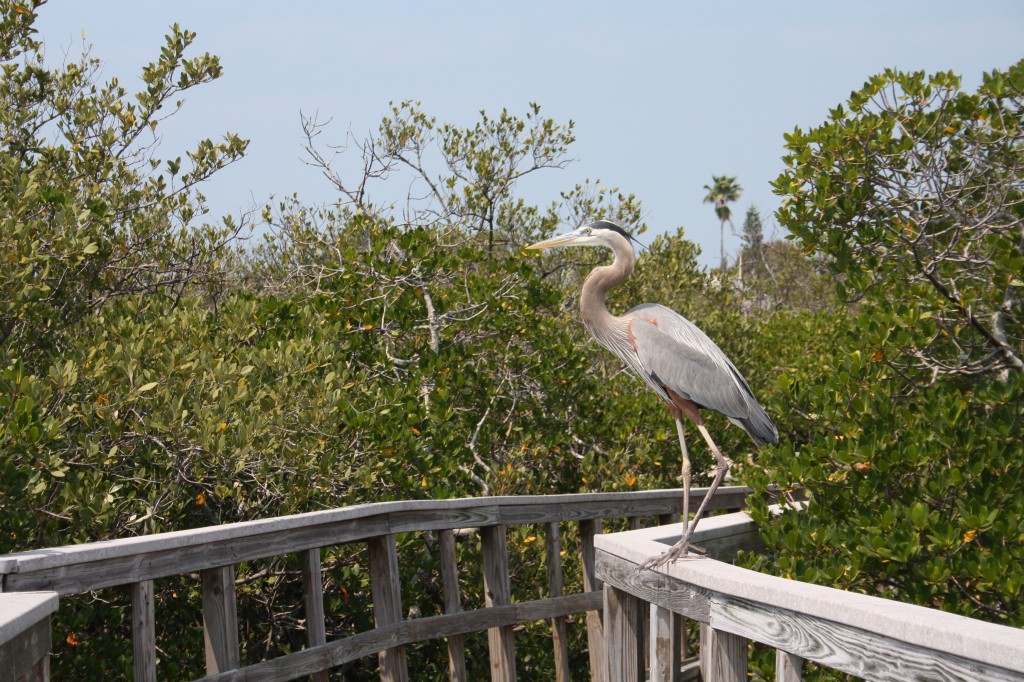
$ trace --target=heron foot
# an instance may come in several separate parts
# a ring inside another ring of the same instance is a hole
[[[707,550],[682,539],[667,551],[659,556],[653,557],[647,560],[638,567],[637,572],[649,569],[655,569],[682,558],[689,559],[706,558]],[[691,551],[696,554],[690,554]]]

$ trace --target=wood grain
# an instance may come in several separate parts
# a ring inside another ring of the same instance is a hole
[[[561,597],[564,593],[561,551],[562,546],[561,541],[560,526],[558,522],[548,522],[545,527],[545,547],[549,592],[550,597]],[[556,682],[569,682],[570,671],[569,667],[567,622],[565,616],[557,616],[551,620],[552,630],[553,650]]]
[[[228,565],[201,571],[203,616],[207,674],[211,674],[236,669],[240,666],[239,636],[233,566]]]
[[[682,656],[682,618],[668,609],[651,604],[650,610],[649,643],[649,682],[679,682]]]
[[[655,604],[674,613],[702,622],[709,622],[711,613],[711,602],[707,591],[681,582],[659,572],[649,570],[637,571],[637,565],[602,550],[597,550],[596,567],[598,577],[604,581],[629,592],[649,603]]]
[[[649,530],[599,536],[597,544],[597,575],[607,583],[663,607],[710,624],[712,634],[725,642],[724,635],[756,641],[789,653],[782,661],[780,675],[799,680],[797,665],[800,658],[870,680],[1024,680],[1024,637],[1020,630],[884,599],[764,575],[705,558],[689,558],[656,570],[635,571],[636,567],[662,547]],[[740,678],[732,659],[739,661],[741,647],[738,640],[734,645],[703,641],[705,679],[713,673],[707,666],[718,665],[715,675]],[[713,517],[715,532],[732,522],[726,517]],[[738,513],[736,522],[746,523]]]
[[[320,646],[326,643],[326,633],[323,594],[323,581],[321,571],[321,557],[319,548],[302,551],[302,568],[303,598],[307,636],[307,647],[313,647]],[[311,676],[310,682],[328,682],[328,671],[322,671]]]
[[[156,682],[155,633],[155,607],[152,581],[144,581],[131,584],[132,619],[133,678],[135,682]]]
[[[641,600],[627,592],[606,584],[603,589],[604,595],[604,611],[605,645],[608,679],[618,682],[642,682],[646,679],[644,665],[643,609]]]
[[[681,490],[665,490],[565,495],[479,498],[386,502],[168,533],[15,553],[0,558],[5,591],[53,590],[61,594],[74,594],[135,582],[188,573],[247,561],[358,541],[392,533],[575,520],[593,520],[678,513]],[[720,488],[710,506],[714,509],[742,509],[749,487]],[[694,489],[693,502],[699,503],[707,489]]]
[[[393,535],[371,538],[368,544],[370,560],[371,586],[375,623],[377,628],[401,623],[403,617],[402,610],[400,574],[398,563],[396,539]],[[385,682],[408,682],[408,667],[404,643],[380,651],[378,655],[381,680]]]
[[[0,644],[0,680],[15,680],[27,682],[41,682],[48,680],[49,656],[51,645],[51,632],[49,615],[42,620],[32,623]]]
[[[490,526],[481,529],[485,606],[489,608],[511,605],[511,589],[509,576],[506,526]],[[517,676],[512,626],[507,625],[488,628],[488,639],[490,654],[490,666],[492,682],[514,682]]]
[[[777,648],[776,653],[776,682],[802,682],[802,667],[803,661],[800,657]]]
[[[746,682],[748,671],[748,644],[745,638],[731,633],[720,631],[713,627],[707,626],[702,636],[701,660],[706,664],[705,682]]]
[[[968,681],[973,680],[1024,681],[1024,659],[1020,659],[1018,670],[1005,669],[938,650],[907,643],[883,633],[875,633],[829,620],[792,611],[781,606],[758,604],[745,600],[715,596],[711,621],[724,631],[745,634],[756,641],[785,650],[794,655],[858,677],[885,682],[898,682],[916,680]]]
[[[462,611],[461,600],[461,591],[459,581],[455,539],[452,529],[440,530],[438,535],[440,556],[441,573],[443,585],[444,610],[446,614],[457,614]],[[468,676],[466,667],[464,635],[457,634],[447,637],[447,645],[449,657],[449,679],[453,682],[468,682]]]
[[[602,595],[603,587],[595,572],[595,537],[602,532],[600,520],[586,519],[579,522],[580,546],[584,592],[593,592]],[[605,648],[605,639],[602,613],[596,610],[587,612],[586,618],[590,667],[593,682],[606,682],[608,666]]]

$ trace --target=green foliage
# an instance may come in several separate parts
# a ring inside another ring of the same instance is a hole
[[[0,552],[172,530],[383,500],[655,488],[676,484],[679,456],[673,424],[655,396],[585,336],[574,303],[583,275],[608,255],[593,251],[523,255],[520,246],[550,235],[560,223],[605,216],[640,234],[646,229],[638,197],[595,181],[577,185],[549,207],[530,206],[517,196],[516,182],[528,174],[564,166],[574,127],[542,117],[534,104],[521,116],[504,111],[464,127],[439,122],[408,101],[393,107],[374,135],[350,147],[363,174],[340,174],[313,143],[322,126],[307,119],[308,151],[338,190],[337,204],[314,210],[293,197],[265,208],[265,240],[249,249],[232,247],[239,224],[197,225],[205,211],[198,185],[243,154],[245,142],[229,134],[221,144],[203,140],[183,161],[156,159],[153,136],[180,93],[221,75],[216,56],[184,57],[194,35],[174,26],[157,60],[143,70],[143,89],[130,95],[117,82],[99,83],[95,58],[49,70],[32,33],[33,9],[0,0],[1,131],[0,349]],[[782,215],[802,245],[750,242],[743,286],[697,267],[697,249],[682,232],[656,237],[610,305],[617,313],[646,300],[664,303],[692,318],[735,359],[785,436],[780,446],[754,452],[746,435],[714,416],[711,427],[747,482],[806,486],[813,498],[806,513],[759,517],[773,555],[749,560],[765,570],[1015,623],[1021,622],[1021,379],[1011,371],[1000,381],[971,379],[978,373],[937,372],[931,387],[906,397],[908,358],[943,329],[978,354],[984,336],[917,277],[881,226],[872,253],[856,241],[899,211],[868,195],[848,216],[832,171],[854,150],[829,147],[832,164],[818,169],[801,133],[792,139],[795,160],[778,185],[791,193]],[[303,647],[297,557],[275,557],[237,567],[244,661],[253,662]],[[63,601],[55,632],[55,676],[127,676],[128,595],[106,591]],[[185,575],[157,582],[158,638],[174,638],[175,651],[158,661],[162,677],[201,675],[202,647],[198,582]],[[366,549],[346,546],[322,550],[329,639],[372,628]],[[990,307],[999,297],[974,278],[959,286],[994,336],[1019,344],[1018,288],[1000,219],[986,225],[988,271],[1004,299],[998,313]],[[983,140],[994,168],[1020,149],[998,147],[969,121],[1000,121],[1002,139],[1012,141],[1016,70],[990,75],[978,99],[950,95],[943,111],[963,113],[963,140]],[[405,609],[429,616],[443,608],[435,537],[419,534],[398,537]],[[539,597],[545,571],[540,529],[514,528],[511,572],[517,600]],[[525,668],[551,670],[548,624],[536,622],[519,635],[516,649]],[[483,603],[478,539],[458,543],[468,608]],[[443,677],[443,642],[410,649],[416,677]],[[856,310],[839,306],[826,292],[821,258],[839,269],[844,289],[865,298]],[[486,676],[483,636],[468,638],[473,677]],[[373,660],[348,665],[346,679],[374,678]],[[581,628],[570,628],[573,661],[587,657]],[[845,128],[875,122],[860,95],[860,115],[843,118]],[[579,558],[566,554],[567,582],[579,581]],[[986,372],[1011,369],[993,346]],[[709,453],[694,447],[695,471],[711,467]]]
[[[787,169],[775,182],[776,192],[785,197],[779,218],[810,250],[823,252],[843,278],[842,291],[852,298],[864,297],[883,316],[903,317],[902,309],[915,308],[920,315],[889,361],[910,374],[909,380],[926,383],[939,374],[981,375],[1000,370],[1024,371],[1020,348],[1024,341],[1023,288],[1024,246],[1020,235],[1024,209],[1021,192],[1021,169],[1024,162],[1024,60],[1003,71],[988,73],[976,94],[961,92],[959,78],[949,73],[902,73],[890,70],[871,78],[847,103],[832,110],[828,122],[806,133],[798,129],[787,136]]]
[[[247,142],[229,133],[221,144],[203,140],[190,155],[191,167],[179,175],[180,159],[169,163],[165,173],[154,153],[157,127],[169,116],[163,109],[184,92],[220,76],[219,60],[207,54],[187,60],[184,55],[195,34],[173,26],[158,59],[142,69],[143,90],[131,96],[118,82],[96,83],[100,62],[86,54],[80,61],[49,70],[44,64],[42,47],[32,38],[34,14],[19,5],[5,2],[1,54],[6,55],[0,87],[0,133],[4,141],[0,156],[0,202],[4,207],[0,242],[0,336],[5,350],[0,366],[19,359],[38,371],[36,352],[58,347],[75,322],[113,298],[145,292],[178,298],[187,284],[216,280],[218,248],[236,229],[230,223],[219,229],[193,227],[194,218],[205,211],[196,186],[242,155]]]
[[[771,553],[747,558],[747,565],[788,577],[891,598],[1012,625],[1023,625],[1024,489],[1020,428],[1024,415],[1024,377],[1016,364],[1021,350],[1021,309],[1015,280],[1021,271],[1020,126],[1023,63],[988,75],[976,96],[959,92],[955,76],[888,73],[873,78],[818,129],[788,135],[788,168],[775,183],[785,202],[778,219],[838,274],[840,294],[861,300],[849,320],[838,319],[824,346],[809,344],[813,357],[780,374],[766,398],[769,414],[785,414],[779,430],[790,437],[758,455],[763,468],[747,470],[746,480],[762,491],[771,481],[787,489],[802,485],[811,500],[806,510],[773,515],[756,503],[751,507]]]

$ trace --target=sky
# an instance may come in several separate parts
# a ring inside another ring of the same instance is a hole
[[[744,191],[732,209],[737,229],[751,204],[767,217],[779,206],[769,184],[783,170],[784,132],[816,126],[870,76],[892,66],[901,70],[955,71],[973,91],[984,72],[1007,67],[1024,57],[1024,3],[1019,0],[830,2],[806,0],[691,2],[455,2],[201,1],[52,0],[39,10],[38,28],[52,60],[80,53],[84,40],[104,63],[103,76],[137,89],[142,66],[155,59],[169,26],[176,22],[198,34],[191,54],[218,54],[225,72],[220,80],[189,92],[184,109],[162,126],[161,158],[181,156],[199,140],[231,131],[251,140],[247,156],[203,188],[213,215],[236,214],[270,199],[296,193],[305,204],[332,203],[337,192],[304,158],[300,112],[332,120],[323,141],[341,144],[349,131],[361,138],[375,130],[391,101],[419,100],[424,111],[442,121],[470,127],[484,110],[525,115],[530,101],[540,104],[543,115],[577,124],[568,167],[526,177],[519,193],[532,203],[546,207],[563,192],[589,179],[639,196],[651,231],[640,240],[680,227],[702,247],[701,263],[717,265],[719,225],[711,205],[701,203],[713,175],[736,176]],[[735,252],[740,238],[729,235],[726,248]]]

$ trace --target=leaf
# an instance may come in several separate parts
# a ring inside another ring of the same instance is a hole
[[[143,393],[151,390],[157,386],[159,382],[150,382],[142,386],[137,389],[137,393]]]

